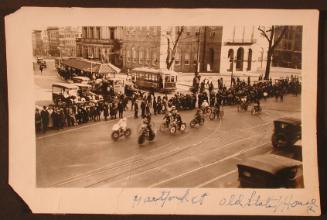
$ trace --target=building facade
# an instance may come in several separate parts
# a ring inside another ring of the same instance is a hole
[[[274,51],[272,63],[273,66],[290,68],[301,69],[302,61],[302,34],[303,30],[302,26],[276,26],[275,29],[275,36],[279,36],[284,28],[287,28],[286,31],[282,37],[281,41],[278,43]],[[277,37],[274,38],[275,42],[276,42]]]
[[[43,54],[43,46],[42,35],[42,31],[40,30],[34,30],[32,33],[32,42],[33,52],[33,56],[37,56],[36,57],[44,55]]]
[[[121,44],[121,27],[106,27],[86,26],[82,26],[82,32],[81,37],[76,39],[76,50],[77,56],[105,63],[111,63],[117,66],[121,67],[123,62],[121,56],[120,52]]]
[[[135,27],[122,27],[122,51],[123,69],[131,69],[136,67],[145,66],[153,68],[167,68],[166,60],[168,53],[168,39],[171,50],[179,34],[182,27],[154,26]],[[172,69],[178,72],[195,72],[197,67],[199,72],[220,72],[220,57],[222,41],[222,27],[215,26],[207,27],[185,26],[179,40]]]
[[[257,27],[253,26],[224,26],[222,53],[221,54],[221,60],[222,72],[239,73],[244,73],[255,72],[260,69],[265,68],[266,52],[267,49],[263,41],[259,38]]]
[[[49,55],[53,56],[58,57],[60,56],[59,43],[60,45],[59,36],[59,28],[57,27],[48,27],[47,29],[47,33],[49,45]]]
[[[80,38],[81,36],[81,32],[79,28],[71,27],[64,27],[59,29],[59,48],[60,56],[65,57],[75,57],[76,55],[76,39]]]

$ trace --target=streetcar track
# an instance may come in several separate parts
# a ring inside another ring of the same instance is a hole
[[[223,159],[218,160],[212,163],[207,164],[203,166],[201,166],[197,168],[173,177],[167,179],[151,185],[146,188],[152,188],[156,186],[158,186],[162,184],[167,183],[173,180],[184,176],[210,166],[214,165],[218,163],[220,163],[229,159],[235,158],[240,155],[247,152],[251,151],[255,149],[263,146],[269,144],[269,142],[266,142],[266,143],[258,145],[254,147],[244,150],[241,151],[228,156],[223,158]]]
[[[125,166],[129,165],[134,162],[136,158],[140,156],[145,156],[141,153],[137,153],[139,154],[134,155],[123,160],[119,161],[113,163],[87,172],[73,177],[71,177],[63,181],[58,182],[54,184],[51,185],[54,186],[60,186],[77,181],[79,181],[82,179],[94,176],[112,170],[116,169],[120,169],[122,165]],[[145,159],[148,160],[152,160],[152,158],[161,157],[162,155],[169,154],[167,155],[172,154],[170,156],[173,156],[186,150],[191,147],[194,147],[204,142],[204,140],[209,138],[221,127],[219,126],[215,126],[215,129],[208,135],[200,141],[197,143],[190,144],[186,146],[179,146],[176,148],[170,151],[163,152],[163,153],[148,157],[144,158]],[[159,150],[173,144],[174,143],[170,142],[169,143],[150,150],[146,153],[151,153],[151,152]],[[266,123],[264,124],[258,125],[253,127],[242,129],[238,129],[243,131],[248,130],[254,129],[260,127],[266,126],[268,124]],[[158,160],[154,160],[136,168],[137,169],[148,165],[158,161]],[[117,175],[121,175],[122,174],[118,174],[113,177],[107,178],[110,179],[116,177]],[[169,156],[165,156],[161,159],[160,160],[165,159]],[[139,160],[143,159],[143,158],[138,158]],[[94,183],[96,184],[91,184],[94,185],[99,183]],[[126,170],[124,173],[127,172]],[[188,133],[191,134],[191,132]],[[220,124],[221,126],[221,121]]]
[[[171,151],[168,151],[168,153],[172,153],[172,154],[161,158],[160,156],[159,159],[159,160],[157,160],[151,161],[138,167],[137,167],[133,169],[138,169],[140,168],[148,165],[159,161],[160,160],[163,160],[169,157],[174,156],[188,149],[189,148],[196,146],[202,143],[203,141],[203,140],[199,142],[194,144],[190,144],[182,147],[178,147]],[[131,172],[131,170],[120,173],[116,175],[117,176],[101,179],[101,180],[97,182],[86,186],[87,187],[91,187],[98,184],[102,182],[104,182],[110,179],[114,178],[127,172]],[[216,132],[218,125],[213,132],[208,135],[204,139],[209,137]],[[157,156],[152,156],[154,157],[158,156],[156,155]],[[175,151],[177,152],[174,152]]]
[[[200,155],[213,151],[219,150],[223,150],[224,148],[236,143],[243,141],[247,139],[250,139],[256,136],[260,136],[258,135],[254,135],[240,140],[238,140],[234,142],[226,144],[221,147],[217,149],[218,148],[213,148],[208,150],[204,153],[200,154]],[[153,167],[149,169],[139,172],[130,176],[127,177],[129,178],[139,176],[145,173],[150,172],[156,169],[161,169],[165,167],[172,165],[170,164],[165,164],[158,167]],[[124,177],[121,178],[114,181],[115,182],[120,182],[122,180],[127,179]],[[181,161],[185,159],[186,158],[182,158],[181,160],[175,161],[175,163]],[[93,186],[98,184],[101,182],[97,183],[90,185]],[[103,182],[105,182],[110,179],[105,179],[107,180],[100,181]],[[176,152],[173,156],[181,152]],[[142,168],[140,167],[139,167],[135,169]],[[197,143],[200,144],[202,143]],[[120,174],[121,175],[124,173]],[[220,136],[219,138],[221,138]],[[164,157],[163,159],[165,159]]]

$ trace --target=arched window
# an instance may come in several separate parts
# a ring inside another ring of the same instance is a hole
[[[244,54],[244,50],[241,46],[237,51],[236,66],[236,70],[239,71],[243,71],[243,66]]]
[[[248,54],[248,61],[247,70],[250,71],[251,70],[252,60],[252,49],[249,49]]]
[[[229,49],[228,54],[228,56],[230,64],[229,69],[226,71],[232,71],[233,70],[234,56],[234,50],[233,49]]]

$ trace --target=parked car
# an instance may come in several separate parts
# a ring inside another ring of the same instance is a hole
[[[245,188],[303,188],[303,173],[302,162],[296,160],[281,156],[273,154],[265,154],[248,158],[241,162],[237,164],[240,184],[240,187]]]
[[[283,148],[288,147],[293,145],[296,141],[301,139],[301,121],[300,119],[292,118],[281,118],[274,121],[274,131],[272,137],[272,145],[276,148]]]

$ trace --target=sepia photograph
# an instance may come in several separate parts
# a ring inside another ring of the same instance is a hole
[[[7,18],[8,95],[10,116],[10,184],[35,213],[175,214],[300,215],[319,215],[320,211],[316,137],[317,55],[318,13],[314,11],[246,10],[116,9],[53,9],[25,8]],[[16,24],[28,18],[29,24],[18,29]]]
[[[37,187],[185,187],[232,188],[238,187],[253,188],[303,188],[301,129],[301,96],[302,26],[273,25],[269,26],[226,25],[222,26],[114,26],[49,27],[32,31],[34,77],[36,101],[35,110]]]

